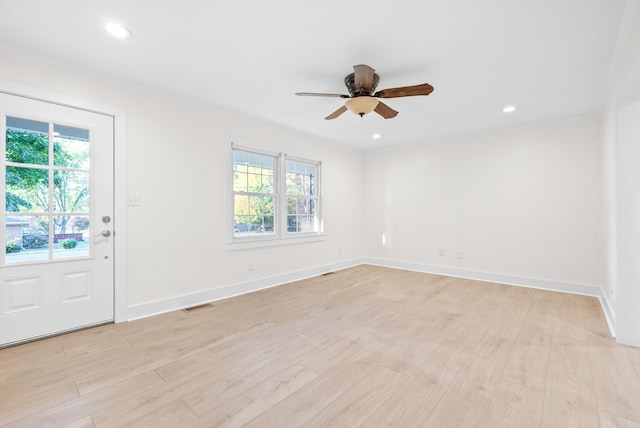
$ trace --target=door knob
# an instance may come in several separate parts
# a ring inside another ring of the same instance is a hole
[[[101,232],[101,236],[106,237],[107,237],[111,236],[111,231],[109,230],[105,230]]]

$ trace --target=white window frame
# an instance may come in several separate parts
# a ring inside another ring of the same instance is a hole
[[[322,216],[322,161],[312,160],[305,156],[293,155],[267,147],[234,137],[228,139],[228,155],[226,159],[225,176],[226,174],[225,187],[227,211],[225,250],[232,250],[294,244],[310,242],[321,241],[325,239]],[[239,150],[266,156],[274,157],[275,162],[274,169],[274,194],[276,206],[274,212],[274,233],[270,234],[241,237],[235,236],[234,196],[233,183],[234,170],[233,166],[234,160],[233,154],[234,150]],[[287,160],[306,163],[315,165],[317,170],[316,183],[316,192],[317,203],[315,208],[318,230],[310,232],[289,232],[287,219],[286,164]]]

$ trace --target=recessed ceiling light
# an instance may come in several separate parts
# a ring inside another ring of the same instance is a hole
[[[510,113],[515,111],[516,109],[516,107],[512,105],[508,105],[510,106],[505,106],[502,111],[505,113]]]
[[[372,135],[372,138],[375,139],[380,139],[381,137],[381,135],[377,133],[376,133]]]
[[[132,33],[128,29],[117,23],[111,22],[104,25],[107,32],[115,37],[122,38],[128,38],[132,36]]]

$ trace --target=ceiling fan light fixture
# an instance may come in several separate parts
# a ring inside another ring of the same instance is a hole
[[[379,101],[375,98],[370,96],[360,96],[348,99],[345,104],[348,109],[355,114],[362,116],[366,114],[371,113],[377,106]]]

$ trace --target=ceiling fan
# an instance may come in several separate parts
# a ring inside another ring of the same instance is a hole
[[[361,64],[354,66],[354,72],[345,77],[344,82],[350,95],[343,94],[299,92],[295,95],[302,96],[338,97],[347,99],[345,104],[325,118],[327,120],[335,119],[343,113],[348,110],[361,116],[374,111],[386,119],[394,118],[399,113],[377,99],[378,98],[392,98],[423,95],[428,95],[435,89],[430,84],[426,83],[417,85],[386,89],[374,92],[379,81],[379,75],[375,73],[374,69],[366,65]]]

